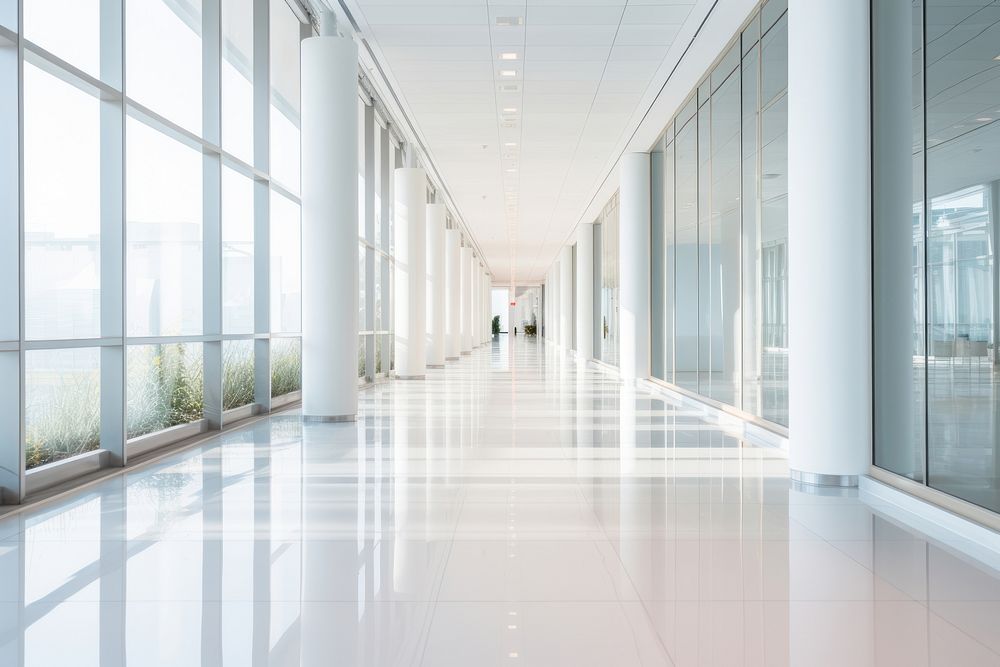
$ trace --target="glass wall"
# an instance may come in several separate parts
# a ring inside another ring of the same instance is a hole
[[[286,0],[221,0],[217,3],[132,0],[56,4],[23,0],[0,3],[0,487],[3,502],[15,502],[44,485],[46,464],[103,449],[119,466],[129,455],[296,400],[301,387],[300,40],[312,30],[299,22]],[[399,162],[399,144],[368,100],[361,107],[359,252],[362,314],[361,364],[369,381],[391,370],[392,295],[391,171]]]
[[[616,193],[605,206],[594,226],[595,233],[600,235],[599,243],[595,243],[595,254],[597,261],[595,268],[595,279],[600,279],[597,293],[599,308],[594,311],[600,314],[599,325],[599,337],[594,351],[597,358],[606,363],[617,366],[619,362],[618,327],[619,303],[619,218],[618,193]]]
[[[676,114],[651,153],[652,189],[652,374],[656,378],[779,424],[787,425],[787,97],[787,14],[784,3],[770,0],[753,16]]]
[[[387,376],[393,368],[393,338],[391,301],[393,268],[392,233],[393,172],[399,162],[399,149],[384,120],[374,107],[372,99],[359,99],[359,171],[358,178],[359,220],[358,224],[359,305],[358,378],[360,383],[368,383]]]
[[[873,3],[873,226],[875,354],[875,465],[995,512],[1000,510],[1000,357],[997,352],[1000,341],[1000,278],[995,251],[1000,232],[1000,163],[996,158],[1000,140],[1000,93],[996,47],[1000,40],[1000,7],[985,0],[970,0],[959,5],[943,0],[917,0],[911,4]]]

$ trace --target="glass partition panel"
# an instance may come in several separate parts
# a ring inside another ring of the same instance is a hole
[[[127,356],[127,437],[131,439],[171,427],[197,421],[203,418],[204,408],[202,344],[198,343],[173,343],[171,344],[129,346]]]
[[[301,338],[285,338],[271,339],[271,393],[272,397],[280,396],[301,389]]]
[[[128,269],[127,292],[128,334],[132,336],[166,336],[198,334],[202,332],[202,303],[203,241],[202,156],[200,152],[131,117],[127,120],[127,265]]]
[[[100,350],[96,348],[29,350],[25,355],[25,466],[29,469],[100,448]]]
[[[223,148],[248,164],[253,164],[253,148],[254,144],[253,127],[253,29],[254,16],[252,0],[222,0],[221,6],[222,18],[222,70],[221,74],[222,136]]]
[[[126,88],[130,98],[175,123],[197,134],[201,134],[203,117],[202,98],[202,27],[201,0],[187,0],[181,3],[170,0],[125,0],[126,42]]]
[[[99,99],[78,87],[26,62],[24,69],[24,209],[25,247],[25,336],[30,339],[96,338],[101,335],[101,111]]]
[[[692,119],[678,131],[674,142],[675,152],[676,213],[675,218],[676,241],[675,252],[675,381],[678,386],[691,391],[698,391],[698,208],[697,119]]]
[[[252,179],[224,166],[222,172],[222,297],[223,333],[252,333],[254,325],[254,218],[253,184]]]

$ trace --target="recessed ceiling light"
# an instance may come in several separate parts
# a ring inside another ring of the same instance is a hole
[[[505,144],[503,144],[507,147],[515,147],[517,146],[517,142],[505,142]]]
[[[1000,61],[1000,55],[998,55],[994,57],[993,60]]]
[[[508,70],[504,69],[506,70],[500,70],[499,74],[503,77],[514,77],[518,74],[516,70]]]
[[[523,25],[524,21],[523,16],[499,16],[494,20],[497,27],[510,27]]]
[[[519,110],[515,107],[504,107],[503,109],[503,113],[508,114],[516,114]]]
[[[989,122],[993,120],[992,118],[984,117],[979,117],[981,118],[976,118],[976,121],[981,122]]]
[[[518,60],[518,52],[501,52],[499,56],[500,60],[509,61]]]
[[[509,168],[505,170],[508,173],[516,173],[517,170],[514,168]]]

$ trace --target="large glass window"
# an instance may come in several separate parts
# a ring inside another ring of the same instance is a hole
[[[201,0],[187,0],[180,2],[169,0],[125,0],[126,31],[126,90],[131,99],[185,128],[200,135],[202,128],[202,13]]]
[[[279,193],[271,191],[271,329],[276,332],[299,332],[301,328],[301,230],[299,205]]]
[[[222,0],[222,70],[221,74],[222,134],[222,147],[248,164],[253,164],[253,25],[254,17],[252,0]]]
[[[264,410],[296,401],[301,386],[300,41],[309,32],[285,0],[218,0],[114,0],[0,0],[0,279],[0,381],[24,394],[0,418],[0,496],[13,499],[49,483],[46,465],[100,448],[111,454],[100,459],[117,464],[150,447],[219,426],[246,416],[254,403]],[[370,108],[357,119],[365,131],[361,154],[360,283],[362,376],[369,378],[392,369],[392,170],[400,161],[400,150],[388,130],[391,119],[379,119]],[[24,49],[18,44],[19,9],[23,6]],[[269,36],[267,49],[254,38]]]
[[[252,179],[224,166],[222,173],[222,261],[223,282],[222,293],[223,333],[252,333],[254,329],[254,230],[253,185]]]
[[[299,192],[300,170],[300,68],[299,49],[301,24],[291,11],[286,0],[270,0],[270,60],[271,82],[270,106],[271,152],[271,174],[274,179],[295,194]]]
[[[774,8],[765,24],[765,35],[759,35],[761,22],[755,16],[676,115],[654,151],[656,239],[653,248],[654,344],[654,376],[719,402],[732,405],[776,423],[787,424],[787,152],[786,131],[787,45],[785,12],[772,3]]]
[[[24,70],[24,109],[25,334],[28,339],[95,338],[101,334],[100,274],[101,199],[100,100],[80,88],[30,64],[26,64]]]
[[[617,366],[619,357],[618,335],[619,293],[619,273],[618,269],[619,249],[619,221],[618,194],[616,193],[604,208],[597,225],[602,235],[600,246],[601,252],[598,276],[600,281],[599,292],[599,309],[600,317],[599,330],[600,336],[594,350],[603,362]]]
[[[200,152],[133,118],[129,118],[127,124],[127,266],[128,270],[127,291],[128,334],[132,336],[160,336],[200,334],[202,330],[202,226],[203,210],[202,187],[202,157]]]
[[[25,357],[26,372],[25,383],[25,466],[29,469],[97,449],[100,445],[100,352],[96,347],[29,351]]]
[[[153,345],[129,346],[127,356],[127,438],[134,438],[171,427],[189,423],[202,419],[204,410],[202,344],[193,343],[174,343]]]
[[[23,0],[24,37],[96,78],[100,78],[101,60],[101,0]]]
[[[873,17],[873,117],[875,217],[873,227],[875,298],[875,465],[994,511],[1000,511],[1000,397],[998,393],[1000,280],[995,251],[1000,232],[1000,172],[994,147],[1000,143],[1000,94],[997,87],[996,45],[1000,39],[1000,10],[987,0],[972,0],[959,6],[943,0],[925,0],[907,4],[875,3]]]

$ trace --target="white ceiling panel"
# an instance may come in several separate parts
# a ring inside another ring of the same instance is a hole
[[[466,0],[345,0],[362,34],[426,148],[454,202],[484,254],[497,282],[540,282],[562,244],[571,233],[634,128],[628,126],[646,110],[638,108],[648,94],[662,86],[661,73],[670,69],[685,44],[674,44],[679,34],[692,35],[693,16],[703,17],[711,0]]]

